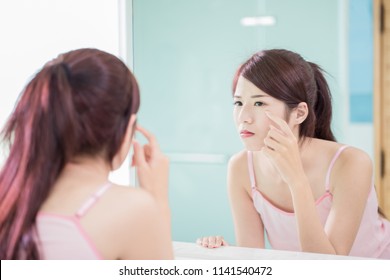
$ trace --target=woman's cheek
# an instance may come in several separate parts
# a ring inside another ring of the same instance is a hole
[[[270,128],[271,121],[266,115],[264,112],[260,112],[262,113],[259,113],[256,119],[258,124],[257,126],[259,131],[257,131],[263,134],[267,134]]]
[[[233,117],[234,123],[236,127],[237,129],[239,125],[238,117],[239,115],[239,112],[236,107],[233,111]]]

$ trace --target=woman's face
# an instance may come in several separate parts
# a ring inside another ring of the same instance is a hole
[[[258,88],[248,80],[241,76],[240,76],[237,83],[234,95],[234,119],[237,130],[247,150],[254,151],[260,150],[264,145],[264,140],[270,128],[270,124],[272,124],[276,127],[279,127],[269,119],[264,111],[268,111],[275,115],[285,120],[286,108],[285,104],[281,101],[272,97]]]

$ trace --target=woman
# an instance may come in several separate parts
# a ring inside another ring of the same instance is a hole
[[[9,155],[0,173],[0,259],[164,259],[173,257],[170,233],[168,198],[168,160],[161,152],[154,136],[141,127],[136,127],[136,116],[140,102],[138,86],[134,77],[125,64],[113,55],[94,49],[79,49],[63,54],[43,67],[26,87],[4,129],[4,139],[9,141]],[[112,184],[108,179],[109,172],[118,168],[127,156],[132,144],[134,148],[133,164],[137,167],[141,190]],[[147,138],[148,142],[144,147],[132,139],[136,129]]]
[[[246,149],[231,157],[228,169],[228,186],[238,246],[264,248],[264,234],[265,232],[273,249],[382,258],[390,258],[390,223],[378,213],[378,203],[372,179],[372,163],[367,154],[360,150],[336,142],[331,129],[331,95],[326,81],[319,66],[313,63],[305,61],[299,54],[286,50],[274,49],[256,53],[243,64],[237,71],[233,86],[234,98],[234,121]],[[206,247],[217,247],[228,244],[222,237],[204,237],[197,242]]]

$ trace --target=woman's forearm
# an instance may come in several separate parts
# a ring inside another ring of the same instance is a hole
[[[297,223],[299,238],[302,251],[306,252],[310,252],[331,254],[335,254],[337,253],[326,234],[323,226],[320,220],[316,207],[312,191],[306,178],[290,186]]]

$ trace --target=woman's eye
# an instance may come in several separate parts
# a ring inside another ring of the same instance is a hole
[[[256,102],[255,101],[254,106],[262,106],[265,104],[262,102]]]
[[[240,101],[235,101],[234,104],[234,106],[242,106],[242,102]]]

